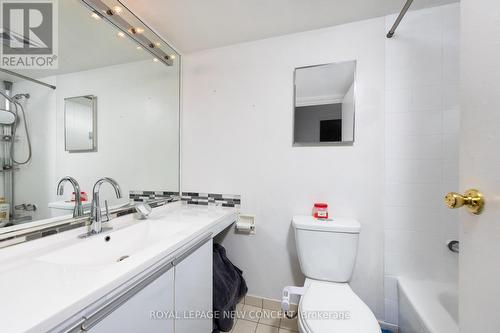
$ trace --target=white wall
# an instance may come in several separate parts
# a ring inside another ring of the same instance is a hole
[[[385,295],[386,321],[397,323],[397,289],[395,277],[400,276],[457,282],[458,256],[449,251],[445,245],[448,240],[458,239],[458,213],[444,207],[443,198],[446,192],[458,190],[458,140],[459,118],[458,98],[459,38],[459,4],[409,12],[400,26],[394,38],[386,40],[386,151],[385,228],[385,251],[386,291]],[[386,30],[394,23],[395,15],[386,18]]]
[[[224,242],[231,260],[244,270],[250,294],[278,299],[284,286],[302,284],[304,279],[300,271],[295,249],[294,237],[290,224],[293,214],[310,214],[313,202],[324,201],[329,203],[332,216],[351,216],[360,220],[362,227],[357,264],[352,282],[352,287],[380,318],[383,313],[383,226],[382,208],[384,149],[384,18],[378,18],[361,22],[194,53],[184,57],[182,182],[183,190],[242,194],[242,211],[257,215],[257,235],[251,236],[228,234]],[[297,67],[341,61],[357,60],[356,133],[356,145],[347,147],[320,147],[292,148],[293,88],[293,70]]]

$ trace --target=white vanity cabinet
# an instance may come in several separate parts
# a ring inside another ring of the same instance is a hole
[[[209,315],[212,308],[212,237],[205,237],[160,268],[153,272],[127,291],[114,297],[109,303],[89,316],[78,329],[94,333],[107,333],[111,332],[130,333],[144,332],[151,333],[208,333],[212,331],[212,319]]]
[[[187,318],[183,319],[177,319],[175,322],[175,333],[212,332],[212,320],[208,315],[208,311],[212,311],[212,288],[213,284],[212,280],[212,240],[210,240],[175,266],[175,307],[177,312]]]
[[[131,298],[92,327],[88,332],[97,333],[108,333],[112,332],[131,333],[143,332],[154,333],[174,333],[174,318],[166,316],[163,319],[158,312],[173,313],[174,309],[174,268],[170,268],[167,272],[164,273],[154,281],[136,294]],[[155,311],[155,319],[151,318],[151,311]]]

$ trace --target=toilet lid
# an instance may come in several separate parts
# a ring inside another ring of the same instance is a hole
[[[293,225],[295,229],[299,229],[317,231],[331,232],[346,233],[360,233],[361,227],[360,223],[356,220],[351,218],[336,218],[325,220],[317,219],[311,216],[294,216],[292,220]]]
[[[380,333],[381,329],[374,315],[368,307],[352,290],[347,283],[337,283],[318,281],[311,281],[306,293],[302,296],[299,307],[301,324],[305,330],[309,333]]]

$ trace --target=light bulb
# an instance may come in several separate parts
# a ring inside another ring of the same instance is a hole
[[[160,61],[156,58],[153,58],[154,63],[155,62],[156,62]]]
[[[137,46],[136,49],[138,50],[142,50],[142,47],[141,46]]]
[[[144,29],[139,27],[135,28],[136,27],[131,27],[133,28],[128,29],[129,32],[133,34],[142,34],[144,31]]]
[[[92,18],[96,20],[99,20],[101,18],[100,15],[95,12],[92,12],[91,15]]]
[[[123,38],[124,36],[125,38],[125,34],[124,33],[120,31],[120,32],[117,33],[118,36]]]
[[[122,12],[122,8],[118,6],[114,6],[113,9],[114,13],[120,14]]]
[[[170,54],[170,59],[174,60],[176,57],[173,53],[171,56]]]

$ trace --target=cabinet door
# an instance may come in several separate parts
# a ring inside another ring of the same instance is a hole
[[[176,313],[182,317],[175,320],[175,333],[208,333],[212,332],[212,319],[205,316],[212,310],[212,240],[210,240],[177,265],[175,267],[175,305]],[[189,318],[193,316],[197,318]]]
[[[174,270],[173,267],[139,292],[91,329],[90,332],[95,333],[108,333],[112,332],[129,333],[136,333],[140,332],[149,333],[174,333],[174,320],[172,315],[169,316],[168,313],[173,314],[174,308]]]

